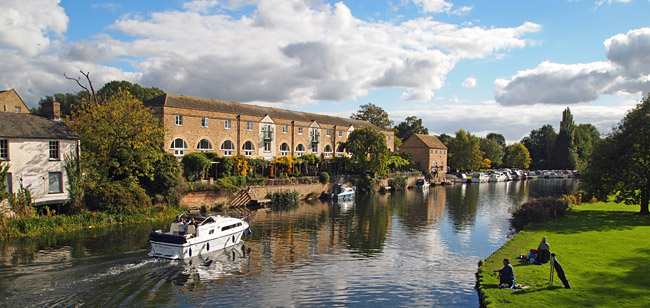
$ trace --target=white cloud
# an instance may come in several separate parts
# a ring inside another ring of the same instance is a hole
[[[643,28],[630,31],[626,34],[618,34],[604,41],[608,61],[574,64],[561,64],[545,61],[533,69],[520,71],[509,79],[496,79],[494,87],[496,101],[503,105],[523,105],[540,103],[564,105],[594,101],[604,94],[630,94],[645,93],[650,90],[650,36],[650,28]]]
[[[4,46],[16,48],[31,56],[36,56],[39,52],[46,51],[51,45],[50,34],[60,35],[67,30],[68,18],[63,9],[59,4],[60,0],[36,0],[32,1],[14,0],[4,0],[0,12],[0,46]]]
[[[412,0],[415,5],[422,9],[422,11],[429,13],[449,13],[457,15],[465,15],[471,11],[473,7],[466,6],[460,7],[462,8],[456,10],[452,10],[453,3],[447,2],[443,0]]]
[[[199,12],[206,12],[216,7],[220,4],[218,0],[194,0],[196,1],[191,1],[183,3],[183,8],[190,11]]]
[[[475,77],[471,76],[469,77],[468,77],[463,81],[462,86],[466,88],[475,88],[477,84],[477,80]]]

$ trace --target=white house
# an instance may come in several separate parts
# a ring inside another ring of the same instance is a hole
[[[47,108],[50,118],[25,113],[24,110],[30,110],[13,90],[0,92],[0,106],[7,106],[6,100],[13,103],[9,108],[0,108],[0,161],[10,164],[6,185],[10,193],[17,193],[21,185],[31,191],[34,202],[38,205],[63,203],[68,197],[68,182],[65,168],[64,156],[78,157],[80,137],[75,133],[64,123],[59,119],[59,103],[54,103]],[[18,99],[23,106],[16,103]]]

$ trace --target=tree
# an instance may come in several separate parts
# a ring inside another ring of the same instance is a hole
[[[567,108],[563,111],[562,120],[560,123],[560,130],[554,144],[551,158],[554,168],[559,169],[575,169],[577,165],[577,155],[574,142],[575,126],[572,115],[569,108]]]
[[[582,178],[588,191],[594,194],[598,199],[605,200],[610,195],[614,195],[617,202],[623,202],[627,204],[640,204],[640,214],[650,214],[648,206],[650,199],[650,132],[650,93],[634,109],[630,110],[613,131],[605,138],[597,143],[593,150]]]
[[[371,103],[360,106],[358,113],[353,113],[350,119],[362,120],[366,121],[383,129],[390,129],[393,125],[393,121],[390,120],[387,112],[382,108],[378,106]]]
[[[398,132],[394,135],[402,140],[407,140],[411,135],[416,134],[423,134],[428,135],[428,129],[422,126],[422,119],[420,119],[415,116],[410,116],[406,117],[405,121],[399,123],[395,128]]]
[[[506,153],[507,151],[505,162],[506,166],[521,169],[527,169],[529,166],[531,161],[530,154],[527,148],[521,143],[516,143],[511,145],[506,148]]]
[[[346,142],[342,143],[346,151],[352,154],[351,161],[356,168],[358,173],[364,173],[368,172],[373,176],[376,174],[384,174],[386,171],[390,154],[386,144],[386,139],[383,134],[370,127],[357,129],[352,132]]]
[[[594,145],[600,138],[600,134],[596,128],[596,127],[590,124],[579,124],[576,129],[575,134],[575,145],[578,158],[578,169],[584,169],[584,165],[585,165],[592,152]]]
[[[444,133],[436,137],[446,146],[449,147],[449,142],[452,138],[453,139],[450,135]]]
[[[158,159],[164,153],[162,148],[164,133],[164,129],[159,125],[158,121],[142,103],[126,91],[121,91],[101,105],[91,104],[86,101],[78,111],[73,113],[71,127],[81,136],[82,162],[85,172],[90,173],[97,179],[101,179],[109,181],[117,181],[129,178],[135,178],[144,176],[151,177],[153,173],[152,162]]]
[[[531,131],[529,136],[525,137],[520,142],[529,150],[531,158],[531,167],[537,169],[550,169],[550,162],[549,162],[557,134],[551,124],[545,124],[541,128]]]
[[[194,181],[207,178],[207,174],[211,165],[211,160],[205,156],[202,152],[191,152],[184,155],[181,162],[182,162],[184,172],[183,172],[186,179],[191,182]]]
[[[488,135],[487,133],[486,139],[495,141],[496,142],[500,145],[503,150],[505,150],[506,144],[505,138],[502,134],[494,133],[489,133]]]
[[[481,163],[481,167],[482,169],[486,169],[491,168],[491,164],[492,164],[491,160],[488,158],[484,158]]]
[[[456,136],[449,141],[448,149],[449,153],[449,166],[455,170],[462,170],[471,171],[478,170],[481,166],[483,153],[480,149],[480,139],[473,135],[461,129],[456,132]]]
[[[73,109],[81,105],[82,99],[84,96],[84,92],[80,92],[76,94],[68,93],[57,93],[50,96],[46,96],[45,98],[41,98],[39,102],[39,106],[31,110],[33,114],[45,116],[43,105],[50,104],[53,102],[57,102],[60,103],[60,115],[63,117],[69,117],[71,114]]]
[[[132,83],[128,81],[112,81],[106,84],[96,93],[100,101],[104,101],[109,98],[117,94],[121,90],[125,90],[132,94],[134,97],[143,102],[165,94],[165,92],[158,88],[154,87],[143,87],[136,83]]]
[[[484,153],[483,158],[488,158],[493,166],[498,166],[502,164],[505,151],[498,142],[493,139],[481,138],[480,141],[480,150]]]

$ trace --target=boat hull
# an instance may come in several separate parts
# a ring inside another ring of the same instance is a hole
[[[223,249],[240,243],[245,236],[248,225],[240,228],[232,229],[233,231],[226,234],[222,234],[218,236],[206,238],[191,238],[183,242],[179,239],[173,240],[158,238],[152,235],[152,239],[150,240],[151,248],[149,256],[176,260],[181,259],[186,259],[195,256]],[[158,235],[166,235],[159,232]],[[176,238],[182,238],[180,235]]]

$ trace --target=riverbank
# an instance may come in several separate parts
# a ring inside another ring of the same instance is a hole
[[[483,304],[489,307],[645,307],[650,301],[650,292],[646,289],[650,282],[650,277],[647,272],[650,249],[647,242],[650,238],[650,216],[637,215],[638,206],[629,206],[613,203],[596,203],[574,206],[568,216],[548,223],[531,225],[516,235],[480,265],[477,275],[477,288]],[[543,236],[547,236],[551,249],[562,266],[573,289],[565,289],[556,275],[551,286],[549,284],[550,264],[539,265],[530,265],[524,260],[520,260],[515,257],[537,246]],[[500,269],[504,258],[509,258],[516,274],[516,283],[531,287],[523,290],[497,289],[498,279],[493,270]]]
[[[152,207],[144,212],[136,214],[112,214],[105,212],[89,212],[81,214],[67,215],[43,216],[37,216],[32,218],[18,219],[2,219],[0,227],[0,240],[12,237],[27,237],[78,230],[82,229],[97,228],[127,223],[138,223],[150,221],[160,221],[174,216],[183,213],[182,209],[171,207]]]

